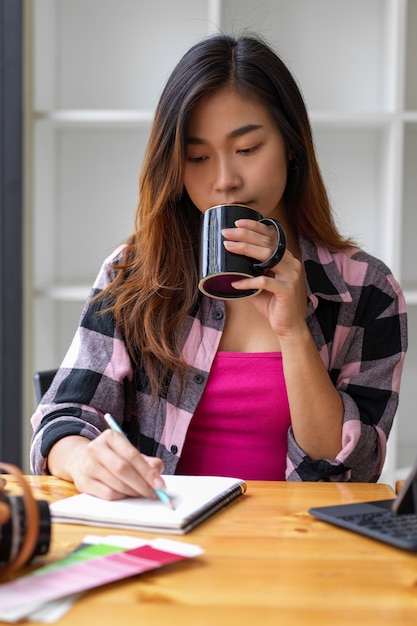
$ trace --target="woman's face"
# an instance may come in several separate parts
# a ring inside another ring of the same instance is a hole
[[[282,135],[267,109],[263,104],[243,98],[230,89],[223,89],[201,100],[192,111],[188,129],[186,159],[184,175],[184,185],[192,201],[201,212],[205,212],[208,208],[219,204],[234,203],[249,205],[266,217],[282,218],[284,210],[282,197],[286,186],[288,158],[286,147]]]

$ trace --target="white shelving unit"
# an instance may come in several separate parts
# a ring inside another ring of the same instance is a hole
[[[301,85],[311,119],[318,153],[340,228],[358,240],[363,247],[385,261],[403,284],[409,308],[409,351],[404,374],[400,407],[391,442],[384,478],[392,483],[417,457],[417,431],[414,427],[414,388],[417,371],[417,271],[415,237],[417,230],[417,0],[269,0],[256,3],[250,0],[157,0],[152,4],[134,0],[28,0],[26,6],[30,94],[27,113],[28,196],[27,201],[28,248],[32,251],[27,264],[27,404],[29,414],[34,406],[31,377],[34,370],[58,367],[75,330],[81,307],[103,259],[131,231],[137,199],[138,174],[157,98],[173,66],[190,45],[212,32],[256,31],[273,44]]]

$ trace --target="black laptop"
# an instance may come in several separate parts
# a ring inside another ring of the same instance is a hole
[[[309,513],[322,520],[355,532],[409,551],[417,551],[417,462],[398,495],[395,499],[310,508]]]

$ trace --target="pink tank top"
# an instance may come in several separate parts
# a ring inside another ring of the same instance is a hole
[[[282,365],[281,353],[244,353],[218,352],[214,360],[205,390],[190,424],[176,474],[215,475],[238,477],[248,480],[285,480],[285,471],[287,448],[287,434],[290,423],[290,414]]]

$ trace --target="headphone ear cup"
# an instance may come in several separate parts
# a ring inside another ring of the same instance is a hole
[[[1,502],[0,503],[0,525],[3,525],[7,523],[10,519],[10,508],[7,503]]]
[[[21,546],[18,553],[12,562],[8,563],[1,573],[8,574],[18,569],[29,561],[32,555],[36,545],[40,523],[38,506],[29,486],[20,470],[16,466],[5,463],[0,463],[0,470],[14,476],[17,480],[23,492],[23,501],[25,510],[26,532]],[[9,518],[10,516],[10,510],[7,506],[4,508],[9,509]],[[2,514],[0,508],[0,522]]]
[[[0,525],[4,525],[5,524],[9,521],[10,517],[10,508],[7,503],[6,503],[1,500],[0,501]],[[2,497],[1,495],[1,491],[2,491],[6,484],[6,480],[0,476],[0,498]]]

